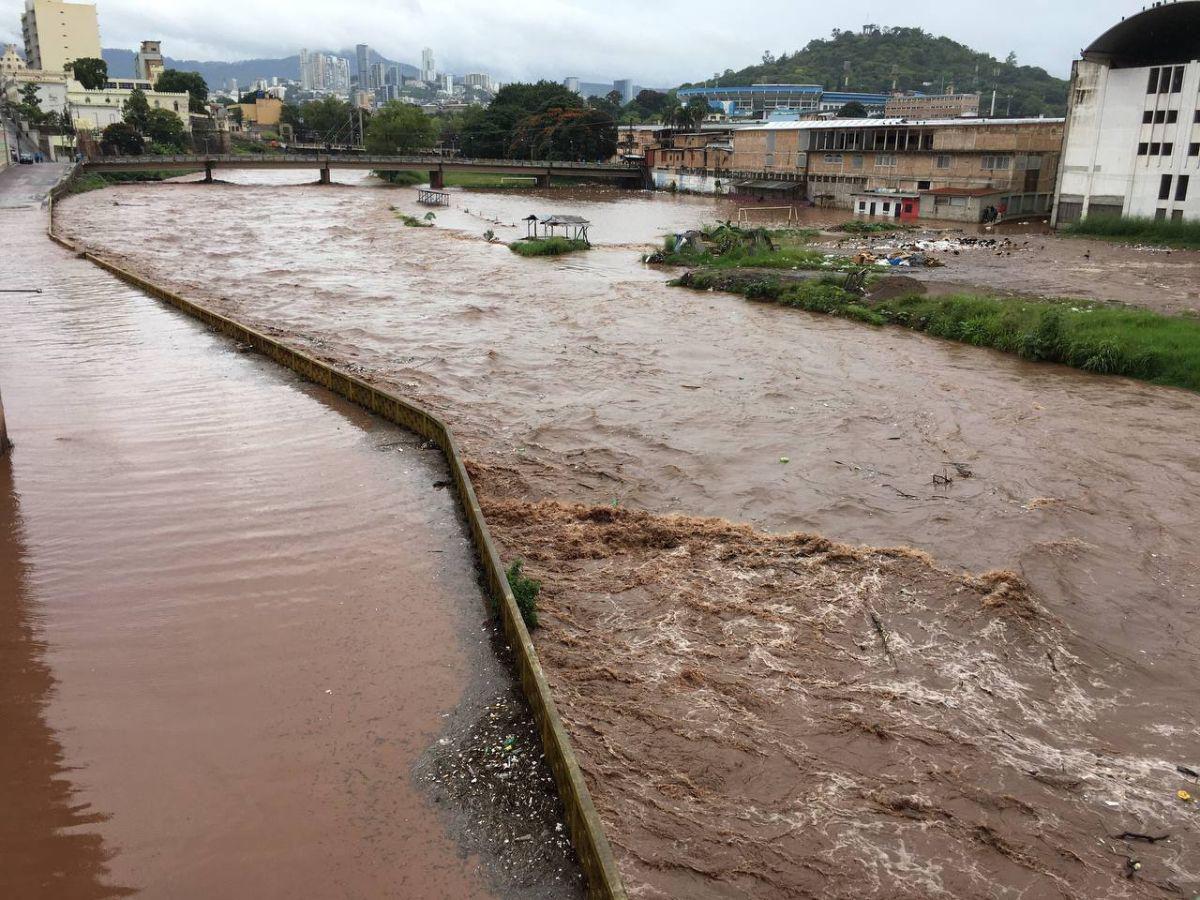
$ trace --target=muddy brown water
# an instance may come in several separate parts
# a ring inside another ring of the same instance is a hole
[[[874,546],[906,545],[933,554],[943,580],[924,614],[889,606],[926,575],[871,558],[863,571],[824,573],[825,588],[844,576],[881,586],[880,611],[896,617],[906,655],[922,657],[920,635],[949,650],[937,683],[896,688],[885,657],[869,697],[831,696],[878,742],[929,769],[897,779],[909,799],[873,799],[870,741],[851,773],[839,740],[811,741],[805,769],[763,768],[755,803],[777,800],[791,778],[814,779],[828,808],[850,830],[807,858],[806,873],[826,871],[838,894],[925,895],[938,889],[978,890],[953,878],[971,845],[982,860],[976,874],[1022,889],[1086,897],[1126,889],[1138,894],[1197,884],[1195,827],[1177,805],[1178,772],[1200,741],[1194,705],[1200,596],[1200,396],[1021,360],[998,353],[717,295],[698,296],[665,287],[666,273],[639,265],[634,247],[729,212],[715,200],[582,190],[545,194],[458,192],[433,229],[404,228],[388,206],[419,214],[414,191],[360,183],[319,190],[256,173],[243,179],[273,184],[136,186],[75,197],[63,204],[63,225],[73,236],[184,292],[428,403],[454,423],[488,502],[574,501],[601,507],[720,517],[774,534],[796,530]],[[626,705],[600,713],[583,701],[591,684],[617,697],[633,671],[722,659],[730,647],[729,612],[647,636],[645,616],[695,594],[699,568],[658,572],[628,541],[550,552],[557,526],[531,537],[515,522],[496,530],[508,550],[544,554],[532,573],[548,580],[549,628],[538,636],[631,882],[648,896],[666,896],[684,883],[692,896],[773,896],[780,886],[743,878],[758,856],[689,881],[677,850],[691,840],[700,859],[721,842],[695,798],[740,796],[730,781],[757,757],[751,739],[696,731],[686,744],[703,770],[728,773],[720,784],[650,789],[635,760],[665,748]],[[1008,658],[1014,670],[987,689],[1012,701],[1002,715],[942,722],[943,742],[877,718],[890,705],[959,709],[943,689],[980,657],[973,631],[937,630],[938,612],[958,596],[954,571],[1012,570],[1029,583],[1041,623]],[[477,237],[484,228],[511,223],[516,234],[524,212],[582,212],[605,247],[561,260],[524,260]],[[739,657],[701,672],[689,689],[723,676],[726,698],[694,700],[735,720],[773,695],[760,684],[772,645],[764,636]],[[987,750],[970,764],[976,786],[1001,771],[980,803],[990,811],[954,840],[937,810],[965,818],[951,782],[930,772],[952,768],[966,745]],[[1177,841],[1155,859],[1156,876],[1123,880],[1123,846],[1105,843],[1114,835],[1167,821]],[[706,588],[775,580],[790,604],[817,596],[805,581],[787,591],[788,574],[725,560]],[[1046,692],[1027,668],[1059,653],[1079,664],[1050,707],[1033,714],[1021,696]],[[880,631],[865,614],[831,623],[869,646]],[[1069,822],[1063,847],[1039,846],[1037,834]],[[764,814],[756,840],[800,822]],[[772,738],[805,742],[799,713]],[[1063,768],[1056,795],[1029,773]],[[798,621],[780,609],[778,631],[812,625],[808,609]],[[933,851],[916,832],[943,836],[955,851]],[[1060,871],[1046,861],[1074,853],[1087,862]],[[794,661],[794,686],[822,675]],[[699,553],[678,535],[659,549]],[[1087,723],[1054,734],[1076,709]],[[624,777],[634,786],[613,797],[604,790]],[[840,784],[855,803],[830,806]],[[595,658],[603,637],[615,658]],[[1113,793],[1121,777],[1138,789]]]
[[[298,380],[79,260],[44,238],[45,214],[35,207],[3,211],[7,288],[41,288],[41,294],[0,293],[0,378],[14,451],[0,462],[0,895],[7,898],[194,897],[409,897],[574,896],[578,879],[563,851],[528,852],[518,873],[505,857],[508,838],[458,826],[454,757],[471,748],[469,735],[507,709],[528,786],[513,826],[565,846],[544,816],[545,772],[506,667],[494,658],[492,617],[476,580],[473,550],[451,493],[434,486],[448,477],[440,454],[409,434]],[[418,764],[438,777],[413,778]]]

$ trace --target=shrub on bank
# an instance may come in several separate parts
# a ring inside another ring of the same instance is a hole
[[[510,248],[513,252],[525,257],[546,256],[551,256],[587,250],[591,247],[586,241],[555,236],[546,238],[524,239],[511,244]]]
[[[1146,310],[1108,306],[1084,301],[1038,301],[967,295],[949,296],[912,295],[873,303],[843,288],[836,277],[784,284],[771,279],[739,283],[724,281],[720,284],[750,298],[849,318],[873,325],[896,324],[935,336],[1012,353],[1031,360],[1054,362],[1097,373],[1122,375],[1156,383],[1200,391],[1200,320],[1189,317],[1167,316]],[[698,289],[708,289],[720,276],[696,272],[689,278],[676,281]]]
[[[83,193],[125,183],[154,182],[160,182],[166,179],[178,177],[189,173],[174,171],[135,171],[133,172],[89,173],[80,176],[72,181],[68,189],[70,193],[75,194]]]
[[[541,588],[541,582],[525,577],[522,571],[523,565],[523,560],[515,560],[506,571],[506,577],[519,610],[527,628],[532,629],[538,627],[539,622],[536,607],[536,601]]]
[[[1128,241],[1182,249],[1200,249],[1200,221],[1178,222],[1145,218],[1113,216],[1089,216],[1078,222],[1063,227],[1063,233],[1074,236],[1082,236],[1113,240]]]

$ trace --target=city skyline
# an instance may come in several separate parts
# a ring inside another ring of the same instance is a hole
[[[1116,20],[1142,8],[1136,0],[1097,0],[1086,7],[1076,1],[1048,7],[1033,0],[1013,0],[1000,18],[982,4],[909,3],[900,14],[877,0],[851,0],[830,9],[805,9],[773,0],[764,5],[761,31],[725,28],[719,15],[703,16],[705,4],[690,7],[687,17],[618,0],[608,3],[527,4],[518,9],[498,10],[480,0],[456,0],[429,11],[416,4],[399,10],[362,2],[331,9],[324,4],[271,0],[256,5],[256,12],[275,22],[269,39],[244,27],[244,9],[225,3],[203,4],[190,0],[165,0],[149,10],[133,0],[100,0],[99,11],[102,45],[135,49],[142,39],[161,40],[175,58],[209,62],[293,56],[299,46],[332,50],[352,48],[370,34],[370,46],[385,57],[420,67],[422,48],[435,47],[441,72],[489,71],[501,81],[578,78],[587,83],[628,78],[639,84],[667,87],[758,63],[763,52],[792,52],[835,29],[857,30],[867,23],[921,27],[1001,58],[1014,51],[1022,64],[1039,66],[1062,78],[1081,47],[1094,37],[1096,18]],[[24,0],[0,0],[0,42],[20,42],[19,19]],[[1045,26],[1033,31],[1024,24],[1036,13]]]

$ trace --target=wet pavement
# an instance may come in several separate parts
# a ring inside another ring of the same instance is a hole
[[[1176,769],[1200,736],[1190,697],[1200,662],[1200,459],[1186,435],[1200,433],[1200,398],[1191,393],[1044,365],[917,334],[665,287],[667,273],[639,265],[636,249],[661,233],[725,217],[719,201],[579,189],[545,195],[459,191],[432,229],[405,228],[388,207],[417,212],[414,192],[360,181],[361,186],[167,185],[127,187],[68,200],[65,228],[145,274],[438,409],[459,433],[500,544],[547,582],[545,626],[535,638],[628,879],[647,896],[771,896],[825,871],[836,896],[882,896],[904,876],[902,896],[971,890],[990,877],[1020,892],[1097,896],[1121,889],[1123,857],[1110,835],[1170,821],[1177,844],[1157,847],[1156,872],[1128,888],[1134,896],[1197,882],[1193,827],[1180,832]],[[585,213],[605,246],[562,260],[525,260],[479,237],[494,221],[518,223],[520,211]],[[736,859],[705,867],[720,848],[804,834],[796,784],[846,827],[822,844],[788,844],[802,871],[763,856],[777,882],[758,883]],[[873,546],[908,545],[938,561],[860,551],[781,554],[774,535],[795,530]],[[731,537],[670,515],[713,516],[754,526]],[[976,607],[1005,609],[1013,597],[1028,628],[975,617]],[[612,508],[652,517],[609,532],[592,528]],[[155,223],[136,244],[110,237],[132,215]],[[1018,582],[970,580],[962,572],[1009,571]],[[986,668],[985,691],[954,686]],[[746,810],[752,821],[718,821],[717,811]],[[1038,836],[1059,826],[1066,837],[1053,847]],[[844,669],[882,642],[889,651]],[[1028,772],[1060,780],[1056,794]],[[834,633],[810,648],[812,628]],[[830,727],[813,738],[814,716]]]
[[[451,493],[436,486],[448,478],[441,455],[420,440],[250,354],[48,242],[39,198],[58,172],[26,166],[0,176],[0,218],[6,237],[4,288],[41,291],[0,294],[0,377],[13,453],[0,461],[0,791],[0,896],[19,898],[180,897],[573,897],[580,885],[543,762],[528,744],[530,726],[476,577],[473,550]],[[475,746],[472,731],[491,720],[502,697],[526,763],[521,782],[493,787],[512,809],[506,821],[466,828],[478,800],[456,784],[435,793],[417,771],[446,746]],[[537,848],[513,865],[508,843],[522,835]]]

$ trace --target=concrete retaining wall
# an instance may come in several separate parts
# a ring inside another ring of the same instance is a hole
[[[617,865],[557,709],[536,652],[507,581],[506,575],[452,432],[440,418],[416,404],[292,348],[264,334],[180,296],[90,252],[83,252],[56,233],[53,202],[68,191],[74,170],[51,190],[49,235],[51,239],[135,287],[204,322],[208,326],[243,343],[311,381],[325,387],[367,409],[436,443],[443,451],[490,590],[498,604],[501,621],[515,658],[519,679],[541,735],[546,758],[550,766],[564,807],[571,838],[587,882],[590,897],[606,900],[625,900],[626,895]]]

